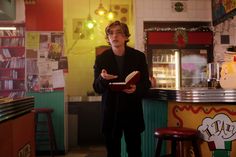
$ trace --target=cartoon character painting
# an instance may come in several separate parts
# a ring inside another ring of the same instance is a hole
[[[218,114],[214,116],[216,117],[211,118],[207,117],[205,119],[204,118],[202,123],[198,128],[198,129],[201,133],[202,137],[202,139],[208,143],[208,146],[209,148],[212,152],[212,157],[230,157],[230,153],[232,149],[232,140],[233,142],[236,138],[236,122],[231,120],[226,114]]]

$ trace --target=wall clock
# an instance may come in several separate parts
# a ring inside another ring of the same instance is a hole
[[[177,12],[182,12],[184,9],[184,4],[181,2],[175,2],[174,5],[174,10]]]

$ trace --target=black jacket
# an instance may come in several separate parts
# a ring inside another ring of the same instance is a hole
[[[129,47],[126,47],[125,50],[123,76],[118,76],[118,78],[111,81],[123,81],[127,75],[133,71],[137,70],[141,72],[140,80],[136,86],[136,91],[131,94],[127,94],[123,92],[115,92],[110,89],[108,85],[110,81],[104,80],[100,75],[102,69],[106,69],[109,74],[118,75],[118,66],[112,49],[107,50],[100,55],[96,57],[94,68],[94,78],[93,87],[96,92],[102,95],[102,110],[103,114],[102,121],[102,132],[113,131],[118,127],[126,128],[131,131],[137,131],[142,132],[145,128],[144,124],[142,104],[142,99],[144,95],[148,90],[150,88],[150,84],[148,70],[146,60],[144,53]]]

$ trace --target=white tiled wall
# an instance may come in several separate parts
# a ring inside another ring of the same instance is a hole
[[[138,50],[144,51],[143,26],[144,21],[208,21],[208,22],[212,20],[211,11],[211,0],[183,0],[181,1],[186,4],[186,11],[182,12],[174,12],[172,8],[172,3],[177,1],[173,0],[134,0],[134,14],[136,18],[135,25],[136,25],[135,36],[135,48],[140,49]]]
[[[217,62],[223,62],[224,60],[224,53],[229,46],[231,45],[235,45],[236,43],[236,35],[235,37],[236,31],[236,18],[234,17],[233,19],[229,19],[221,23],[214,27],[214,61]],[[229,39],[229,44],[221,44],[221,43],[220,39],[221,35],[229,35],[230,41]]]

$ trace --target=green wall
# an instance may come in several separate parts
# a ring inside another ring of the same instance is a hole
[[[64,91],[52,91],[54,92],[34,93],[27,93],[28,96],[33,96],[35,99],[35,108],[43,108],[47,107],[55,109],[54,110],[53,114],[52,112],[52,117],[53,123],[56,139],[57,146],[59,151],[65,151],[65,143],[64,139],[65,135],[64,128],[65,124],[64,123],[64,115],[65,117],[64,110],[64,105],[65,107],[64,100]],[[43,149],[49,150],[48,148],[44,148],[43,146]],[[42,147],[38,148],[41,149],[41,148]]]

